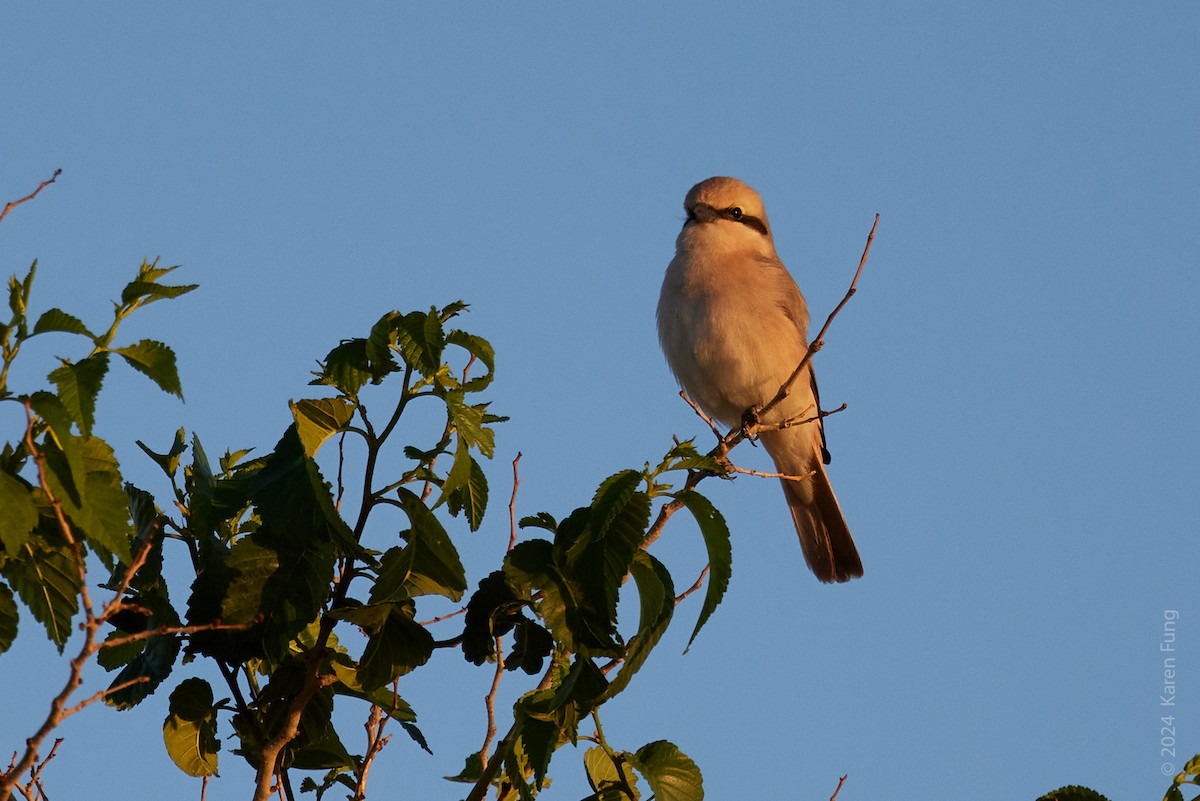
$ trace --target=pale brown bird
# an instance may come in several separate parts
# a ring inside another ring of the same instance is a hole
[[[667,268],[657,310],[659,338],[669,366],[689,397],[711,417],[730,427],[741,426],[746,411],[770,402],[807,353],[809,316],[804,297],[777,255],[761,198],[756,191],[734,177],[712,177],[691,188],[684,201],[687,218],[676,242],[676,255]],[[780,474],[799,477],[780,479],[808,567],[823,582],[842,582],[863,575],[862,563],[824,468],[828,458],[821,419],[762,434],[760,438]],[[811,363],[792,386],[791,394],[760,421],[767,424],[816,417],[820,409]]]

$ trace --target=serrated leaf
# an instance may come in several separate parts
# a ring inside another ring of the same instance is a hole
[[[460,773],[454,776],[447,776],[443,777],[446,781],[475,784],[481,776],[483,767],[481,755],[477,752],[470,755],[466,758],[464,766]]]
[[[611,697],[622,691],[648,658],[650,653],[668,628],[675,609],[675,590],[669,571],[656,558],[644,551],[638,551],[631,565],[631,573],[638,588],[640,604],[640,617],[637,635],[630,641],[624,661],[616,678],[612,680],[606,693],[606,698]]]
[[[392,311],[382,316],[372,327],[366,341],[366,354],[370,369],[376,380],[399,369],[392,355],[391,346],[395,339],[394,332],[394,321],[398,316],[398,312]]]
[[[122,292],[121,299],[122,304],[126,305],[140,298],[146,298],[143,305],[162,299],[168,299],[175,298],[199,288],[197,284],[181,285],[165,285],[157,283],[157,279],[176,267],[161,269],[154,269],[150,271],[143,271],[138,278],[126,285]]]
[[[702,801],[704,794],[701,772],[694,762],[669,741],[660,740],[645,745],[634,754],[624,753],[626,759],[646,780],[657,801]]]
[[[406,363],[412,366],[424,377],[428,378],[439,372],[442,362],[442,355],[446,341],[438,311],[432,308],[429,313],[415,312],[393,318],[392,322],[397,336],[397,345]]]
[[[1106,797],[1097,792],[1085,787],[1072,785],[1060,788],[1041,797],[1037,801],[1109,801]]]
[[[707,498],[689,489],[674,496],[685,504],[696,520],[703,536],[708,554],[709,566],[708,583],[703,604],[696,625],[688,642],[688,648],[721,601],[730,581],[732,570],[732,553],[728,525],[720,513]]]
[[[51,332],[64,332],[85,335],[95,340],[95,337],[78,318],[57,308],[51,308],[41,315],[33,328],[32,335],[36,335]]]
[[[79,571],[70,548],[66,545],[55,547],[46,545],[41,538],[34,538],[24,544],[15,558],[9,558],[4,561],[2,571],[9,584],[33,615],[46,629],[48,637],[57,646],[60,653],[72,632],[71,621],[78,609]]]
[[[70,520],[82,530],[90,544],[114,555],[125,564],[129,564],[132,532],[127,496],[124,490],[119,466],[111,448],[104,440],[94,437],[67,438],[62,450],[47,440],[42,449],[46,458],[48,483]]]
[[[80,432],[86,436],[90,434],[93,425],[96,401],[109,365],[107,353],[100,353],[84,359],[77,363],[66,362],[49,374],[49,380],[54,383],[58,390],[58,395],[64,407],[79,426]]]
[[[54,438],[60,448],[67,447],[64,443],[72,437],[73,417],[58,396],[46,391],[37,391],[28,398],[33,411],[50,427],[49,435]]]
[[[132,708],[154,692],[171,673],[181,646],[178,637],[174,635],[159,635],[148,639],[142,652],[121,670],[110,684],[110,689],[137,679],[136,683],[109,693],[104,700],[107,705],[122,710]]]
[[[442,492],[438,502],[434,504],[435,508],[445,500],[449,512],[455,516],[465,512],[470,531],[478,531],[485,513],[488,499],[488,486],[486,476],[476,461],[471,457],[469,449],[460,437],[454,461],[442,487]]]
[[[37,507],[33,499],[31,488],[15,477],[0,469],[0,522],[0,544],[7,553],[16,554],[29,537],[38,522]]]
[[[325,441],[344,429],[354,414],[355,405],[341,398],[327,398],[325,399],[303,400],[291,404],[292,413],[297,426],[298,435],[307,456],[314,457]]]
[[[328,385],[336,388],[349,398],[356,398],[358,392],[372,377],[367,354],[367,340],[359,338],[343,341],[329,352],[322,363],[322,369],[317,378],[311,383]]]
[[[170,711],[164,722],[163,735],[168,754],[178,767],[189,775],[199,777],[217,775],[219,743],[216,737],[216,710],[212,704],[213,696],[211,688],[206,681],[196,678],[189,678],[180,683],[170,696]]]
[[[422,595],[437,594],[458,602],[467,589],[466,575],[460,558],[448,534],[437,519],[415,494],[405,488],[397,490],[403,511],[408,515],[411,527],[407,534],[407,544],[402,548],[393,548],[383,556],[381,572],[370,594],[371,602],[398,601]]]
[[[462,385],[462,389],[468,392],[477,392],[483,390],[492,382],[494,375],[494,350],[489,342],[481,337],[459,330],[453,330],[446,336],[446,343],[462,347],[484,366],[486,372],[482,375],[470,378]]]
[[[160,387],[163,391],[183,399],[182,391],[177,370],[175,353],[170,347],[160,342],[146,339],[126,347],[112,350],[123,357],[133,368],[146,375]]]
[[[0,654],[6,652],[11,646],[18,632],[19,613],[12,590],[4,583],[0,583]]]
[[[518,527],[522,529],[531,527],[543,529],[553,533],[557,532],[558,523],[554,517],[547,512],[543,511],[531,516],[522,517],[518,522]]]
[[[461,392],[457,391],[446,394],[445,402],[450,422],[455,428],[461,441],[472,447],[476,448],[487,458],[494,456],[494,433],[483,421],[488,404],[470,405],[466,403]]]

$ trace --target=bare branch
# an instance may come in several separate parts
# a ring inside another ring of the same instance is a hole
[[[675,598],[675,605],[681,603],[684,599],[698,590],[702,586],[704,579],[710,570],[710,565],[706,565],[701,572],[693,585]]]
[[[489,751],[496,734],[495,715],[495,702],[499,687],[504,671],[504,661],[502,649],[502,637],[498,635],[495,639],[496,667],[492,685],[485,699],[485,704],[487,715],[487,725],[485,739],[480,754],[482,766],[486,769],[489,758]]]
[[[515,546],[517,536],[517,532],[515,512],[515,507],[517,492],[520,484],[518,466],[523,453],[518,452],[512,463],[513,475],[513,487],[509,505],[510,529],[510,538],[507,550],[511,552]]]
[[[848,774],[840,777],[838,784],[829,801],[836,801],[838,795],[842,787],[848,776]]]
[[[681,390],[679,394],[681,398],[685,401],[700,418],[706,422],[716,437],[720,439],[722,436],[715,422],[694,402],[690,398],[685,391]]]
[[[30,194],[18,200],[7,203],[0,215],[0,222],[14,208],[19,205],[33,199],[47,186],[55,182],[57,178],[62,172],[61,168],[55,170],[51,178],[44,181]]]

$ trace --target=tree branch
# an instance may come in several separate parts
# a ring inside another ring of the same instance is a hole
[[[57,178],[62,172],[61,168],[55,170],[51,178],[44,181],[31,193],[25,197],[17,200],[8,202],[0,214],[0,222],[15,207],[33,199],[47,186],[55,182]]]

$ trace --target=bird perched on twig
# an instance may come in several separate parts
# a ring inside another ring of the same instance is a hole
[[[730,427],[742,426],[748,415],[767,427],[788,421],[790,426],[761,432],[759,437],[777,467],[807,565],[822,582],[842,582],[863,575],[862,563],[823,466],[829,462],[815,379],[809,363],[781,402],[757,419],[757,412],[775,396],[807,354],[809,316],[805,299],[777,254],[761,198],[756,191],[735,178],[713,176],[689,190],[684,201],[687,218],[676,242],[676,255],[667,268],[657,310],[659,338],[669,366],[686,393],[707,414]]]

